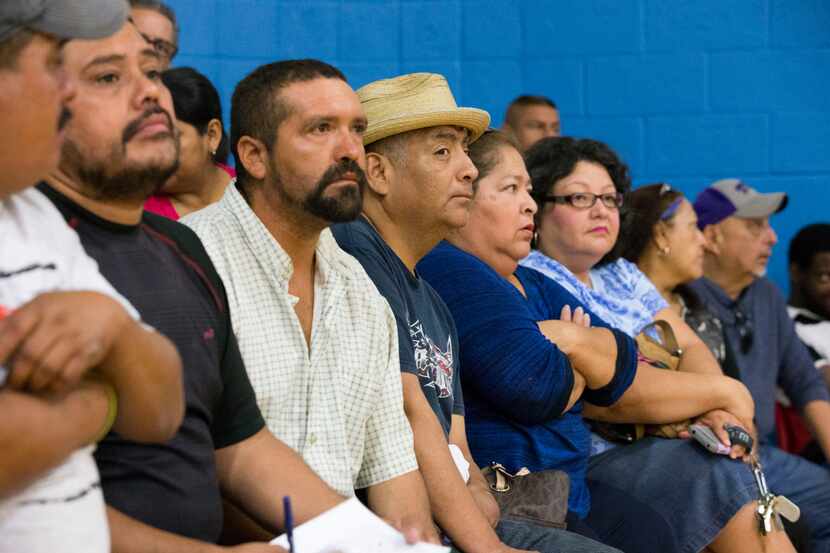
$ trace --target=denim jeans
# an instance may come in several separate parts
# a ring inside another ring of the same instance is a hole
[[[763,445],[760,450],[762,463],[769,488],[774,493],[786,496],[801,508],[801,516],[810,530],[813,553],[830,553],[830,470],[823,466],[817,465],[800,457],[790,454],[770,445]]]
[[[539,551],[541,553],[623,553],[618,550],[577,534],[569,531],[543,527],[521,521],[502,519],[496,529],[496,533],[502,542],[513,548]],[[460,552],[453,548],[452,552]]]

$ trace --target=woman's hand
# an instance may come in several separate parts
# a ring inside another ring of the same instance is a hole
[[[564,305],[560,313],[560,321],[573,323],[586,328],[590,328],[591,324],[590,315],[585,312],[583,308],[579,305],[573,312],[569,305]]]
[[[723,444],[731,447],[730,458],[735,459],[741,458],[746,462],[750,462],[750,454],[743,445],[737,444],[732,444],[726,429],[727,426],[737,426],[745,430],[752,438],[754,444],[758,444],[757,435],[757,431],[754,426],[750,424],[750,428],[744,425],[746,424],[727,411],[718,409],[705,413],[693,422],[705,425],[709,427]],[[688,431],[680,434],[681,439],[689,437]]]

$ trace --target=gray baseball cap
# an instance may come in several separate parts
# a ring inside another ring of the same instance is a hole
[[[94,39],[110,36],[119,30],[124,24],[129,13],[129,7],[126,0],[0,0],[0,40],[4,40],[20,29],[25,28],[53,35],[61,39],[71,39],[75,38]]]
[[[784,209],[788,202],[788,195],[782,192],[768,193],[761,193],[738,179],[730,178],[716,181],[698,195],[694,203],[694,207],[698,217],[698,224],[701,229],[710,224],[715,224],[732,215],[743,218],[758,218],[767,217]]]

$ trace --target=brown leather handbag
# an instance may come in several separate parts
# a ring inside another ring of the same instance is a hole
[[[682,352],[672,328],[668,322],[663,320],[655,320],[643,328],[636,338],[640,360],[655,367],[668,370],[678,370]],[[658,425],[626,424],[591,421],[592,430],[607,440],[619,442],[630,443],[642,438],[646,435],[652,435],[665,438],[677,438],[679,433],[687,429],[691,421],[686,420],[673,423]]]
[[[498,463],[494,462],[488,467],[484,468],[482,472],[489,485],[491,492],[498,504],[503,518],[523,521],[542,526],[565,529],[568,509],[568,499],[570,482],[567,473],[557,470],[547,470],[531,473],[527,468],[523,468],[513,475]]]

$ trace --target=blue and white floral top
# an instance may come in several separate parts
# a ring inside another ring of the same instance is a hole
[[[613,327],[633,337],[640,333],[643,327],[652,322],[657,312],[668,307],[667,303],[647,277],[640,271],[636,265],[622,258],[617,261],[589,271],[592,287],[585,286],[572,272],[559,262],[545,255],[537,250],[533,250],[520,264],[539,271],[557,282],[583,303],[586,307]],[[591,456],[602,453],[618,445],[604,439],[597,434],[591,433]]]
[[[645,326],[653,321],[656,313],[668,307],[667,303],[647,277],[630,261],[621,258],[616,261],[590,271],[591,287],[587,286],[562,264],[534,249],[520,264],[535,269],[556,281],[583,303],[587,307],[613,327],[634,338]]]

